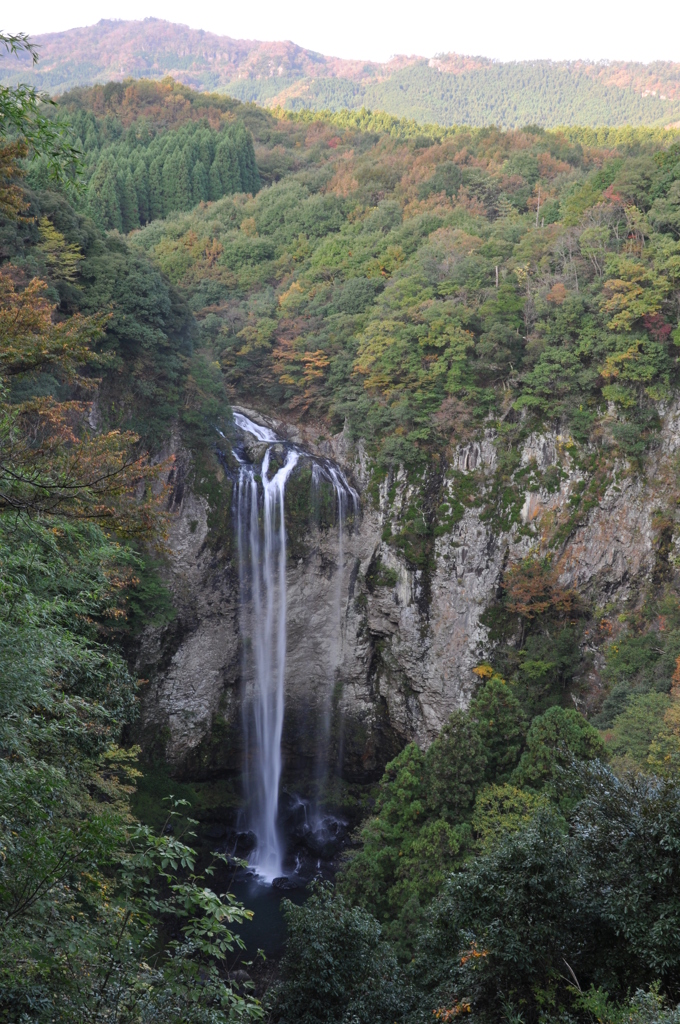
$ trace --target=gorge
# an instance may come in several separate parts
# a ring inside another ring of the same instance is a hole
[[[573,517],[574,499],[594,483],[573,440],[551,432],[527,436],[516,471],[515,517],[508,527],[483,517],[474,505],[449,525],[446,504],[467,479],[479,494],[492,493],[498,469],[496,432],[457,448],[440,484],[439,521],[431,569],[418,571],[390,542],[392,530],[413,500],[414,489],[400,471],[384,480],[373,505],[364,449],[341,434],[320,441],[310,430],[235,406],[235,445],[216,452],[213,468],[231,511],[230,539],[222,550],[211,549],[209,503],[187,485],[192,473],[189,453],[178,450],[169,585],[181,609],[179,620],[163,630],[146,630],[138,671],[151,675],[144,711],[145,729],[166,731],[165,755],[181,775],[207,783],[243,773],[243,791],[208,813],[208,822],[227,822],[248,851],[246,832],[258,837],[249,863],[266,880],[292,873],[300,830],[284,839],[277,816],[280,783],[285,793],[284,819],[304,800],[306,834],[322,829],[323,812],[341,813],[353,805],[347,790],[376,781],[385,763],[408,741],[429,745],[454,709],[467,707],[478,683],[473,669],[493,657],[494,643],[483,614],[493,606],[506,566],[545,548],[547,538]],[[675,492],[673,465],[680,447],[680,414],[675,404],[664,411],[660,446],[641,476],[620,465],[592,508],[576,522],[559,552],[559,583],[577,588],[594,603],[620,608],[664,566],[656,509],[666,506]],[[571,689],[576,707],[600,702],[602,661],[589,657]]]
[[[422,1024],[465,1016],[479,1024],[678,1024],[680,993],[680,356],[680,148],[674,128],[430,127],[372,111],[270,111],[163,79],[74,89],[59,100],[83,158],[83,188],[73,189],[48,124],[31,122],[34,156],[14,137],[0,145],[0,921],[0,1020],[42,1024]],[[21,125],[26,94],[3,91]],[[0,35],[8,55],[28,42]]]

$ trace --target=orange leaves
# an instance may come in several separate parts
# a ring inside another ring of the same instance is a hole
[[[20,215],[26,204],[26,198],[18,182],[23,173],[18,164],[17,160],[27,155],[27,146],[22,142],[14,142],[0,146],[0,213],[11,220],[20,219]]]
[[[61,516],[69,518],[88,519],[114,527],[121,534],[146,536],[157,531],[161,523],[160,507],[162,487],[151,487],[167,469],[167,464],[151,465],[146,455],[136,450],[138,437],[130,432],[93,433],[86,419],[91,404],[78,400],[58,401],[53,397],[36,397],[15,405],[8,403],[4,389],[0,393],[0,512]],[[47,300],[45,283],[35,278],[22,290],[17,290],[10,267],[0,272],[0,373],[6,378],[21,377],[49,367],[51,373],[83,390],[96,386],[98,381],[79,376],[79,367],[100,359],[88,346],[102,336],[107,317],[104,313],[90,318],[77,315],[58,323],[53,322],[53,305]]]
[[[84,425],[84,414],[89,407],[83,403],[59,403],[49,398],[34,401],[4,412],[0,420],[0,512],[51,515],[96,521],[128,536],[148,536],[162,529],[162,486],[152,487],[167,472],[169,461],[152,465],[145,454],[135,450],[138,438],[134,433],[114,431],[104,434],[91,434]]]
[[[207,240],[205,245],[204,254],[205,261],[208,267],[212,267],[216,264],[219,257],[223,252],[223,246],[217,239]]]
[[[562,282],[557,282],[547,294],[546,298],[548,302],[556,306],[562,305],[566,299],[567,295],[567,290],[565,286]]]
[[[366,266],[366,277],[371,278],[381,276],[388,279],[404,262],[406,257],[400,245],[390,245],[386,249],[380,256],[368,262]]]
[[[555,158],[549,152],[540,152],[537,158],[540,177],[549,180],[563,173],[569,173],[572,169],[570,164]]]
[[[506,574],[504,584],[506,606],[509,612],[527,620],[548,614],[558,618],[569,617],[577,611],[578,603],[577,592],[561,587],[558,582],[558,568],[552,566],[548,559],[527,557],[509,569]]]
[[[485,958],[489,955],[487,950],[478,950],[476,943],[473,942],[469,950],[460,955],[460,961],[461,967],[480,958]]]
[[[447,1024],[460,1016],[471,1012],[471,1002],[467,999],[454,999],[452,1006],[448,1007],[438,1007],[432,1011],[434,1020]],[[465,966],[469,965],[474,968],[476,963],[488,957],[489,953],[488,950],[482,950],[478,949],[476,942],[472,942],[470,949],[459,954],[459,961],[461,966]]]
[[[436,1020],[446,1024],[462,1014],[471,1012],[471,1006],[470,1002],[464,1000],[460,1002],[456,1000],[451,1008],[440,1007],[432,1011]]]
[[[102,337],[108,316],[102,313],[89,318],[77,314],[64,322],[54,323],[52,319],[54,307],[46,298],[47,284],[35,277],[23,291],[18,292],[7,267],[0,274],[0,373],[11,376],[44,368],[48,365],[57,366],[67,379],[75,379],[77,366],[94,361],[98,358],[90,349],[91,343]]]
[[[272,355],[273,359],[274,372],[280,383],[292,388],[298,393],[292,400],[291,405],[308,408],[318,399],[330,360],[323,350],[306,351],[301,347],[298,338],[279,338]]]

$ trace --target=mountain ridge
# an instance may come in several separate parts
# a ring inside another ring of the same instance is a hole
[[[143,77],[157,80],[168,75],[200,91],[221,91],[243,101],[293,109],[356,109],[366,106],[400,116],[449,125],[454,124],[517,126],[535,122],[544,127],[575,123],[591,126],[632,124],[669,125],[680,121],[680,63],[659,61],[648,64],[620,61],[496,61],[486,57],[444,53],[429,57],[399,54],[384,63],[327,56],[292,42],[237,39],[149,17],[142,21],[102,20],[95,25],[37,36],[33,40],[40,52],[40,62],[34,69],[27,55],[0,66],[0,83],[10,85],[22,81],[57,95],[78,86]]]

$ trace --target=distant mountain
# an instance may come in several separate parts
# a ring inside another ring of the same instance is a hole
[[[680,63],[570,62],[533,61],[500,63],[485,58],[446,54],[429,59],[416,56],[397,56],[385,64],[328,57],[289,42],[264,42],[234,39],[148,17],[143,21],[101,21],[94,26],[34,37],[40,49],[40,62],[34,70],[27,59],[6,58],[0,66],[1,84],[29,83],[56,94],[84,85],[129,78],[160,78],[169,75],[199,90],[220,91],[242,100],[291,109],[330,109],[370,107],[425,122],[513,127],[533,122],[548,128],[559,124],[606,125],[666,125],[680,121]]]

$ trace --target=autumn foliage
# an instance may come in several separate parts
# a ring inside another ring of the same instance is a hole
[[[21,288],[21,273],[9,265],[0,272],[0,497],[0,513],[55,515],[113,525],[117,532],[128,535],[149,535],[160,527],[159,493],[154,497],[150,486],[167,467],[163,464],[152,465],[145,454],[138,450],[138,436],[131,431],[98,432],[92,425],[92,397],[100,380],[84,374],[85,368],[105,362],[92,348],[103,336],[107,313],[57,320],[53,304],[47,298],[47,284],[35,277]],[[12,384],[47,372],[70,391],[68,400],[60,400],[52,395],[32,397],[22,401],[12,401]]]
[[[526,621],[531,621],[540,616],[548,616],[559,619],[566,619],[578,612],[579,596],[576,591],[564,588],[559,582],[559,568],[546,558],[527,557],[507,571],[504,582],[505,596],[505,604],[508,611]]]

